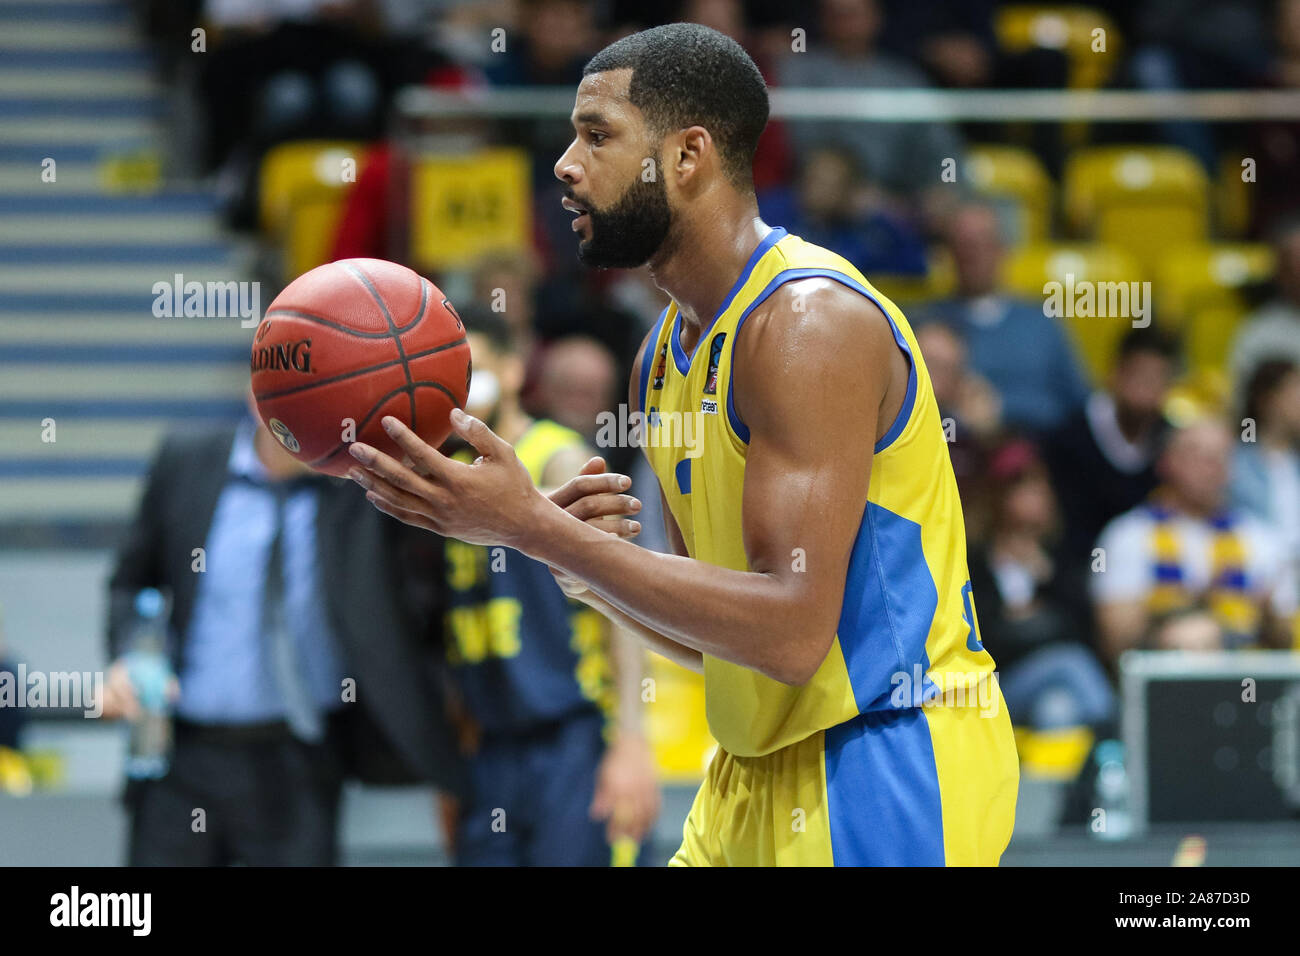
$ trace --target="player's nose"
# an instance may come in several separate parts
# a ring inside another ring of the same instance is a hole
[[[575,184],[581,180],[582,170],[573,155],[577,140],[575,139],[557,161],[554,167],[554,174],[560,180],[570,184]]]

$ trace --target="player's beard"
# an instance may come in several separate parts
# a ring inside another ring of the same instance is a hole
[[[591,236],[578,244],[578,259],[587,266],[598,268],[636,268],[644,264],[662,248],[669,234],[672,217],[665,186],[658,177],[648,182],[638,176],[618,200],[610,206],[603,209],[588,207]]]

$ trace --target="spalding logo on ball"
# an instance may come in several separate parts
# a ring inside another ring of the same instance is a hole
[[[255,334],[250,365],[253,392],[260,418],[285,449],[317,471],[344,477],[354,461],[346,449],[352,440],[362,441],[400,460],[404,452],[384,432],[379,422],[388,414],[400,419],[430,445],[439,447],[451,431],[449,411],[466,403],[471,373],[470,353],[463,325],[452,304],[435,285],[402,265],[377,259],[347,259],[320,266],[292,281],[269,306]]]

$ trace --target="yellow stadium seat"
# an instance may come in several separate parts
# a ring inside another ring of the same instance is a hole
[[[1221,378],[1224,383],[1228,383],[1227,361],[1235,334],[1245,315],[1245,310],[1241,306],[1230,303],[1208,305],[1197,309],[1187,323],[1184,333],[1183,347],[1189,374]]]
[[[1008,54],[1020,54],[1035,50],[1058,50],[1065,56],[1067,64],[1067,87],[1076,90],[1098,89],[1107,85],[1120,62],[1122,38],[1113,20],[1099,9],[1083,5],[1011,5],[1000,7],[996,12],[994,22],[995,37],[1000,48]],[[1083,120],[1063,123],[1062,133],[1065,144],[1071,147],[1081,146],[1088,138],[1089,124]]]
[[[1044,241],[1048,238],[1053,197],[1053,184],[1041,162],[1029,150],[1008,146],[982,145],[970,148],[966,159],[967,178],[976,192],[997,206],[1005,227],[1004,238],[1012,245]]]
[[[1243,179],[1243,156],[1228,153],[1223,156],[1220,162],[1214,186],[1214,212],[1217,233],[1226,237],[1239,237],[1245,235],[1249,227],[1252,207],[1250,193],[1251,185]]]
[[[1068,86],[1075,89],[1093,89],[1105,86],[1119,62],[1121,38],[1113,20],[1101,10],[1083,5],[1007,5],[997,9],[994,24],[995,34],[999,47],[1008,53],[1019,54],[1035,49],[1061,50],[1069,65]]]
[[[1246,310],[1242,292],[1245,287],[1265,282],[1273,275],[1276,265],[1275,251],[1268,245],[1261,243],[1225,243],[1194,243],[1170,248],[1161,259],[1155,275],[1155,288],[1158,293],[1161,323],[1170,328],[1183,328],[1198,311],[1209,308]]]
[[[280,244],[283,254],[283,267],[287,277],[294,277],[327,261],[348,189],[356,180],[364,144],[351,141],[312,141],[282,143],[267,154],[260,168],[260,223],[265,236]]]
[[[700,782],[717,745],[709,733],[705,711],[703,677],[653,653],[649,657],[648,672],[653,681],[654,697],[645,710],[647,736],[655,754],[662,782],[670,784],[696,784]]]
[[[1093,732],[1088,727],[1081,726],[1047,730],[1037,730],[1027,727],[1013,727],[1022,772],[1025,776],[1067,782],[1076,779],[1084,766],[1095,739]]]
[[[1064,173],[1064,205],[1067,222],[1074,234],[1126,248],[1150,271],[1154,271],[1166,249],[1173,245],[1206,240],[1208,233],[1208,179],[1198,160],[1182,149],[1162,146],[1109,146],[1077,150],[1068,158]]]
[[[1019,294],[1045,303],[1044,321],[1056,313],[1064,323],[1094,385],[1102,385],[1109,375],[1118,341],[1132,326],[1140,305],[1144,311],[1150,308],[1149,286],[1141,286],[1142,273],[1136,261],[1123,250],[1102,244],[1038,244],[1020,249],[1009,255],[1003,266],[1003,279],[1007,288]]]

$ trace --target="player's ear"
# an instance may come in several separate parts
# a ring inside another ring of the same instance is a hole
[[[672,155],[676,162],[675,174],[679,182],[684,185],[698,174],[706,159],[713,151],[713,144],[708,130],[701,126],[692,126],[680,131],[676,137],[676,147]]]

